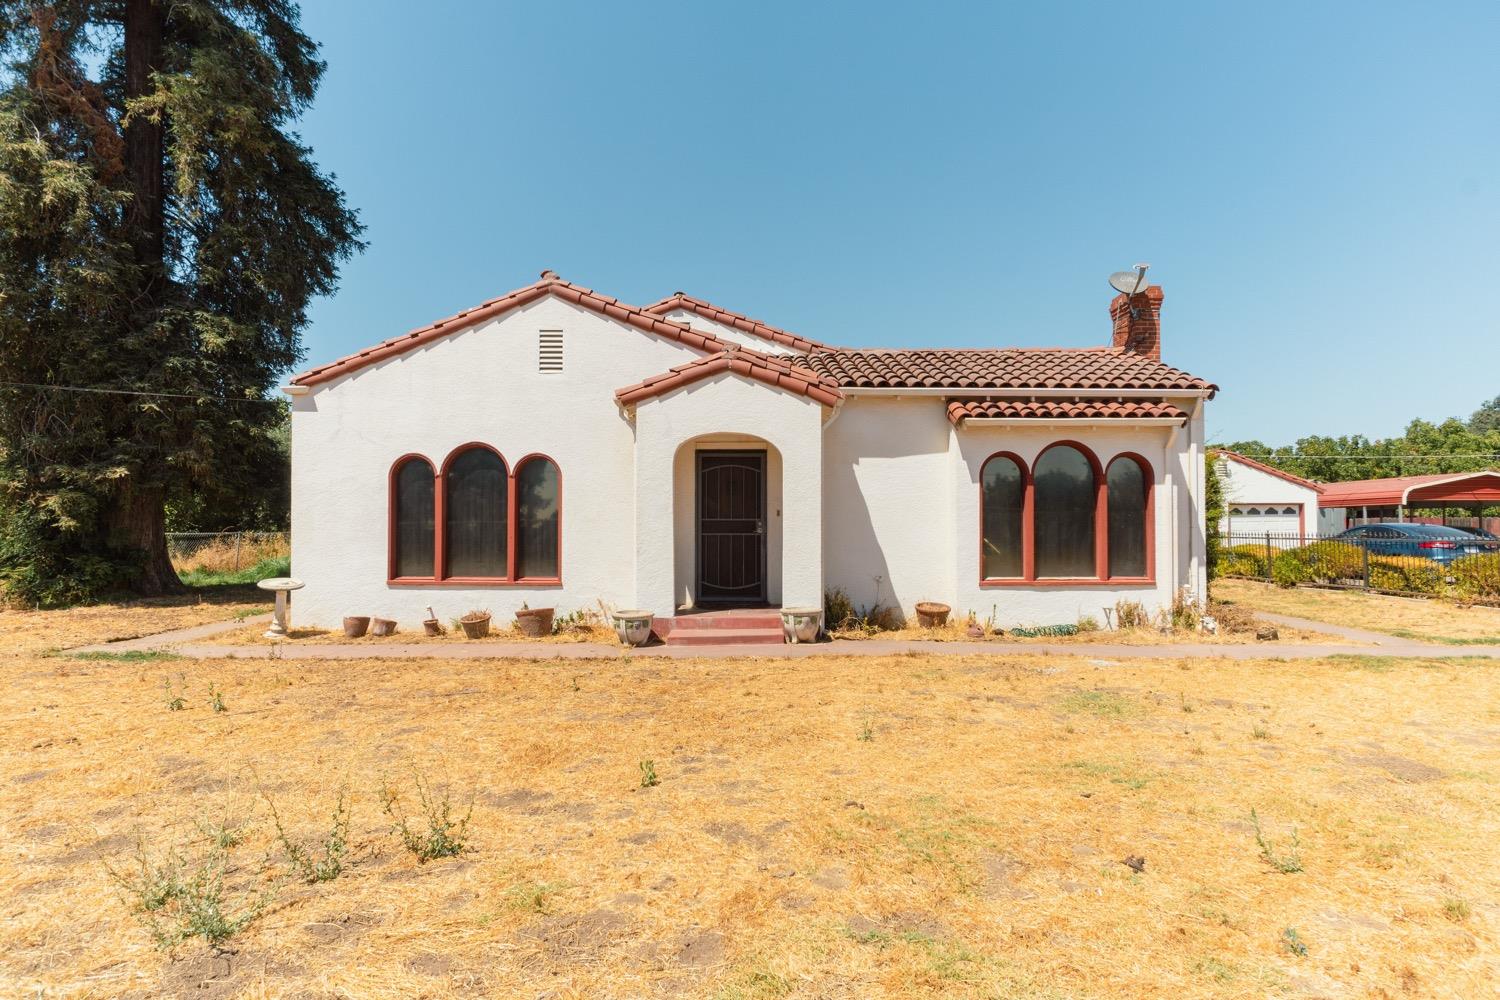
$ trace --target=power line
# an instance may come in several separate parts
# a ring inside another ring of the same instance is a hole
[[[183,393],[155,392],[47,384],[0,381],[0,387],[25,388],[81,393],[121,395],[125,396],[187,399],[199,402],[242,403],[273,405],[280,405],[280,400],[261,398],[243,398],[199,395]]]
[[[1500,452],[1473,453],[1401,454],[1361,454],[1339,455],[1298,454],[1282,455],[1274,454],[1242,455],[1257,460],[1290,461],[1343,460],[1385,460],[1478,458],[1494,460],[1500,459]]]

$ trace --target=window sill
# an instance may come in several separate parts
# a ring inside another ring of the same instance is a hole
[[[476,587],[499,588],[546,588],[563,586],[561,578],[524,578],[520,579],[451,577],[442,579],[424,578],[396,578],[387,580],[387,585],[393,587]]]
[[[1155,586],[1155,578],[1141,577],[1093,578],[985,579],[979,583],[981,588],[1056,588],[1079,587],[1105,587],[1112,586],[1135,587]]]

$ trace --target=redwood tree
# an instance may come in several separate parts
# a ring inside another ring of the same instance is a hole
[[[11,599],[40,604],[82,600],[122,587],[153,595],[180,587],[166,554],[164,506],[200,490],[231,491],[255,482],[282,412],[268,401],[280,376],[299,360],[308,303],[335,289],[339,264],[359,248],[360,225],[331,176],[322,172],[291,126],[312,100],[324,69],[315,44],[301,32],[296,4],[276,0],[0,0],[0,327],[0,577]]]

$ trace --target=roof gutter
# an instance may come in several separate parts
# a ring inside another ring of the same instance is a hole
[[[1185,425],[1187,418],[1165,417],[1064,417],[1060,418],[1042,417],[963,417],[960,423],[993,426],[1077,426],[1082,424],[1098,426],[1163,426],[1180,427]]]
[[[872,396],[928,396],[1007,399],[1012,398],[1054,398],[1095,399],[1102,397],[1131,398],[1159,398],[1166,396],[1212,398],[1215,391],[1207,389],[1078,388],[993,388],[950,386],[944,387],[861,387],[841,385],[840,389],[847,396],[863,395]]]

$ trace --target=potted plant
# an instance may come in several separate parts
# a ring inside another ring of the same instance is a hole
[[[371,621],[370,616],[345,616],[343,620],[343,630],[346,638],[359,638],[364,636],[368,631]]]
[[[784,636],[787,642],[794,644],[815,642],[822,630],[824,609],[815,607],[793,607],[781,609],[780,615],[782,620]]]
[[[921,602],[916,605],[916,609],[919,625],[924,628],[939,628],[945,626],[951,609],[948,605],[935,602]]]
[[[523,607],[516,612],[516,625],[520,632],[528,638],[538,638],[551,635],[555,608],[530,609],[528,605],[523,602]]]
[[[637,647],[644,646],[650,639],[654,616],[652,612],[641,610],[616,610],[611,615],[612,623],[617,637],[622,644]]]
[[[371,619],[370,630],[370,634],[377,637],[385,637],[394,634],[397,630],[397,623],[395,620],[376,617]]]
[[[491,616],[490,611],[477,609],[468,611],[458,622],[467,639],[479,639],[488,636],[490,628]]]

